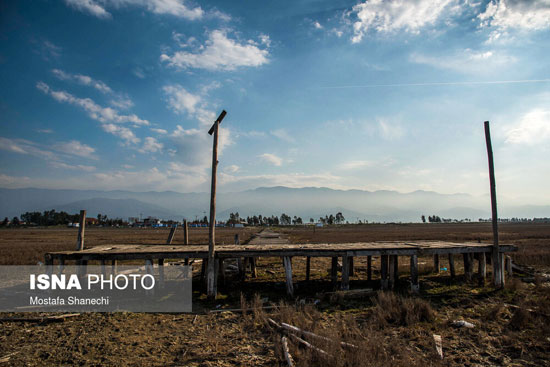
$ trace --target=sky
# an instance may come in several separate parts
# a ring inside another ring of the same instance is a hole
[[[146,191],[209,192],[212,139],[207,132],[222,109],[228,112],[221,125],[218,187],[222,193],[264,186],[317,187],[408,192],[422,190],[483,196],[489,193],[487,161],[483,121],[490,120],[498,194],[511,204],[550,204],[550,144],[550,2],[546,0],[425,0],[309,1],[65,0],[7,1],[0,3],[0,187],[13,188],[25,187]]]

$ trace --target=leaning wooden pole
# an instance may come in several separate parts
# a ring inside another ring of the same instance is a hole
[[[216,297],[217,290],[216,289],[216,275],[215,252],[215,223],[216,219],[215,215],[216,207],[216,176],[218,161],[217,157],[218,152],[219,125],[227,113],[224,109],[212,126],[208,133],[213,136],[212,174],[211,181],[210,219],[209,228],[209,247],[208,258],[207,281],[207,294],[208,298],[212,299]]]
[[[497,201],[496,200],[496,184],[495,179],[492,146],[490,132],[489,121],[485,121],[484,124],[489,168],[490,190],[491,198],[492,216],[493,238],[493,246],[492,255],[493,273],[494,283],[495,287],[502,287],[503,283],[503,273],[501,263],[499,247],[498,226]]]

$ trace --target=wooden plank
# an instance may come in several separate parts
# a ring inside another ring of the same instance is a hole
[[[454,279],[456,275],[455,269],[454,256],[453,254],[448,254],[449,267],[451,278],[453,278]]]
[[[414,294],[419,292],[418,271],[418,256],[413,254],[410,258],[410,266],[411,286],[411,290]]]
[[[342,256],[342,273],[341,290],[348,290],[349,288],[350,263],[349,259],[347,255]]]
[[[497,264],[497,266],[493,266],[493,275],[495,287],[502,287],[504,282],[503,270],[500,265],[501,263],[500,258],[502,257],[499,250],[498,218],[496,191],[496,183],[494,171],[494,167],[492,145],[491,141],[489,121],[485,121],[484,123],[486,143],[488,158],[491,202],[492,220],[493,236],[493,249],[492,254],[493,260],[493,264]]]
[[[291,258],[289,257],[283,257],[283,263],[285,271],[286,282],[287,294],[292,297],[293,297],[294,293],[294,290],[292,278],[292,265]]]
[[[434,271],[437,275],[440,271],[440,256],[439,254],[435,254],[433,255],[434,259]]]
[[[310,279],[311,261],[311,257],[309,256],[307,257],[306,258],[306,281],[309,281]]]
[[[395,282],[395,263],[394,259],[395,255],[390,255],[389,258],[389,271],[388,269],[389,275],[389,288],[392,289],[394,288]]]
[[[84,250],[84,239],[85,235],[86,215],[86,210],[80,210],[79,228],[78,232],[76,248],[77,251],[81,251]]]
[[[175,235],[175,234],[177,227],[178,226],[172,226],[170,229],[169,235],[167,239],[166,244],[169,245],[171,244]]]
[[[385,290],[388,289],[388,255],[381,255],[381,271],[380,269],[381,275],[381,289]]]
[[[372,280],[372,256],[367,256],[367,280],[370,281]]]

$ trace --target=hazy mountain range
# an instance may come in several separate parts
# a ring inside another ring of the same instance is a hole
[[[258,214],[279,216],[283,213],[302,217],[305,221],[341,211],[347,220],[354,223],[357,219],[384,222],[394,221],[419,222],[422,215],[437,215],[445,218],[466,219],[490,218],[490,204],[487,196],[477,197],[466,194],[444,194],[428,191],[416,191],[409,193],[383,190],[375,191],[351,190],[335,190],[327,188],[315,188],[261,187],[256,189],[229,193],[219,193],[217,197],[217,219],[227,219],[230,212],[238,212],[243,217]],[[71,213],[76,213],[81,209],[86,209],[89,216],[95,216],[99,213],[104,214],[111,218],[145,217],[152,216],[164,219],[194,219],[208,214],[210,193],[181,193],[170,191],[159,192],[103,191],[92,190],[12,189],[0,188],[0,216],[12,218],[28,211],[61,210]],[[550,217],[550,206],[500,206],[499,211],[500,217]]]

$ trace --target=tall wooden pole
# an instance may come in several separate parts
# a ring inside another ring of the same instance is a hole
[[[85,234],[86,216],[86,210],[80,210],[79,226],[76,249],[77,251],[81,251],[84,250],[84,238]]]
[[[208,298],[213,299],[215,298],[217,293],[216,286],[216,273],[215,250],[215,224],[216,218],[215,214],[216,208],[216,186],[217,178],[216,176],[218,161],[217,157],[218,153],[218,147],[219,125],[225,116],[227,111],[223,110],[209,131],[209,135],[213,135],[213,147],[212,166],[211,189],[210,214],[209,233],[209,247],[208,258],[207,281],[207,294]]]
[[[492,146],[490,132],[489,121],[485,121],[484,123],[489,169],[490,188],[491,198],[492,216],[493,238],[493,249],[492,253],[493,275],[495,287],[501,287],[503,284],[502,277],[503,273],[502,271],[499,247],[498,226],[497,201],[496,200],[496,184],[495,179]]]

